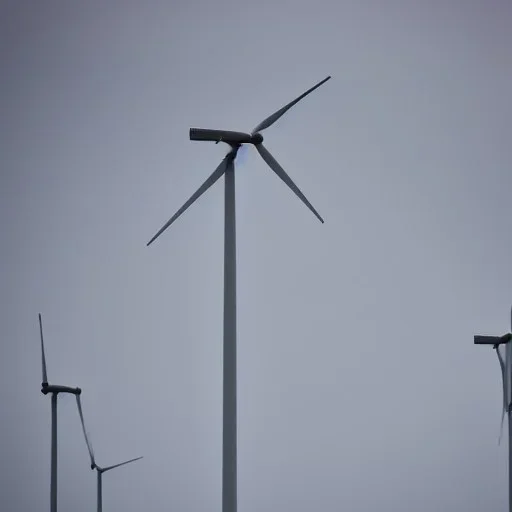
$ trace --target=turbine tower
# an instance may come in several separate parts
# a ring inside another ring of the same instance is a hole
[[[97,512],[102,512],[102,477],[103,473],[127,464],[134,462],[143,458],[144,457],[139,457],[132,459],[113,465],[106,467],[101,467],[96,464],[94,454],[91,443],[89,439],[86,431],[82,408],[80,403],[78,406],[81,423],[84,436],[85,440],[88,450],[90,458],[90,466],[92,470],[96,469],[97,473]]]
[[[222,512],[236,512],[237,508],[237,403],[236,372],[236,240],[235,217],[235,184],[234,161],[241,144],[253,144],[263,159],[284,183],[291,189],[322,223],[325,222],[284,170],[264,146],[261,132],[273,124],[293,106],[332,77],[329,76],[320,82],[258,124],[250,134],[241,132],[195,128],[190,129],[190,140],[203,141],[224,142],[232,148],[214,172],[206,180],[190,198],[164,225],[147,244],[149,246],[209,188],[224,175],[225,179],[224,244],[224,310],[223,333],[223,438],[222,473]]]
[[[501,430],[503,427],[503,422],[505,414],[507,414],[508,420],[508,447],[509,453],[508,470],[509,492],[509,512],[512,512],[512,342],[512,334],[508,333],[501,336],[474,335],[474,344],[479,345],[491,345],[496,352],[499,362],[502,375],[503,400],[503,404],[501,422]],[[500,352],[500,348],[503,344],[505,348],[505,358]],[[511,312],[511,329],[512,327],[512,310]],[[500,433],[500,441],[501,439],[501,431]]]
[[[81,389],[58,385],[51,385],[48,383],[46,362],[44,344],[42,322],[41,314],[39,314],[39,321],[42,361],[42,387],[41,391],[44,395],[51,394],[51,491],[50,496],[51,508],[51,512],[57,512],[57,398],[59,393],[67,393],[75,395],[78,407],[80,411],[80,399]]]

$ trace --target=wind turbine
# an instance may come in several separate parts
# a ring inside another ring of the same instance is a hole
[[[88,450],[90,458],[90,466],[92,470],[96,469],[97,473],[97,512],[102,512],[102,477],[103,473],[127,464],[134,462],[143,458],[144,457],[139,457],[132,459],[113,465],[106,467],[101,467],[96,464],[93,449],[87,434],[84,421],[83,413],[82,408],[80,403],[78,406],[80,418],[84,435],[85,440]]]
[[[235,186],[234,163],[237,153],[242,144],[253,144],[263,159],[277,175],[301,200],[322,223],[325,222],[300,190],[263,144],[262,131],[272,125],[292,107],[332,77],[328,76],[295,99],[259,123],[250,134],[241,132],[195,128],[191,128],[189,134],[190,140],[203,141],[224,142],[232,148],[214,172],[206,180],[190,198],[164,225],[147,244],[149,246],[209,188],[224,175],[225,179],[224,242],[224,303],[223,344],[223,448],[222,471],[222,512],[236,512],[237,508],[237,403],[236,380],[236,240],[235,217]]]
[[[51,394],[51,494],[50,498],[51,504],[51,512],[57,512],[57,398],[59,393],[67,393],[75,395],[78,407],[80,411],[80,399],[81,389],[58,385],[51,385],[48,383],[46,362],[44,344],[42,322],[41,314],[39,314],[39,320],[42,360],[42,387],[41,391],[44,395]]]
[[[503,405],[501,421],[501,430],[503,426],[504,415],[507,414],[508,420],[508,438],[509,460],[508,470],[509,488],[509,512],[512,512],[512,342],[512,334],[508,333],[501,336],[474,335],[474,344],[479,345],[491,345],[496,351],[499,362],[502,375],[503,401]],[[505,348],[505,357],[503,357],[499,350],[503,344]],[[511,312],[511,324],[512,322],[512,310]],[[501,431],[500,433],[500,441],[501,439]]]

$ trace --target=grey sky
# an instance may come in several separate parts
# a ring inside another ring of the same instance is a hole
[[[49,504],[50,398],[42,397],[37,312],[43,312],[49,377],[54,383],[82,386],[84,411],[99,464],[111,464],[144,454],[144,460],[104,476],[104,511],[221,510],[222,185],[217,184],[149,249],[144,244],[218,165],[226,147],[187,140],[190,126],[246,130],[327,75],[334,77],[264,133],[267,146],[327,222],[322,226],[250,148],[237,172],[239,392],[239,511],[269,510],[432,511],[506,509],[506,444],[497,447],[501,401],[499,365],[493,351],[471,345],[474,332],[502,333],[508,330],[512,280],[510,123],[512,118],[512,4],[507,1],[298,1],[40,2],[16,0],[0,3],[0,149],[2,156],[0,198],[2,230],[0,396],[2,413],[0,508],[11,512],[41,510]],[[90,470],[73,396],[59,399],[59,510],[90,511],[95,503],[95,474]]]

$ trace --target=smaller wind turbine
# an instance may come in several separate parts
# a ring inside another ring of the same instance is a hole
[[[51,512],[57,512],[57,397],[59,393],[67,393],[75,395],[79,409],[80,411],[80,399],[81,389],[58,385],[51,385],[48,383],[46,362],[44,344],[42,322],[41,314],[39,314],[39,320],[42,360],[42,387],[41,391],[44,395],[51,394],[51,493],[50,497],[51,505]]]
[[[500,366],[502,375],[503,399],[503,405],[501,421],[501,429],[502,431],[504,417],[507,413],[508,421],[508,430],[509,436],[508,440],[509,458],[509,476],[509,512],[512,512],[512,342],[512,334],[508,333],[501,336],[474,335],[474,344],[479,345],[491,345],[496,351]],[[503,344],[505,348],[505,358],[500,352],[500,348]],[[512,310],[511,312],[511,323],[512,321]],[[500,441],[501,439],[501,431],[500,433]]]
[[[132,459],[113,465],[105,467],[101,467],[97,465],[95,459],[93,449],[87,434],[82,410],[80,403],[78,403],[78,408],[85,440],[88,450],[90,458],[90,466],[92,470],[96,469],[97,473],[97,512],[102,512],[102,476],[105,472],[136,461],[141,459],[144,457],[139,457]]]

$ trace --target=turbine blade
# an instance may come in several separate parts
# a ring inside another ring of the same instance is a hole
[[[89,440],[86,429],[83,414],[81,403],[80,395],[76,395],[77,406],[81,422],[83,432],[85,440],[88,450],[90,458],[91,464],[91,468],[97,467],[96,466],[93,450],[92,446]]]
[[[501,442],[503,430],[503,426],[504,418],[506,407],[506,385],[505,370],[505,366],[502,355],[501,355],[499,350],[499,346],[494,347],[499,361],[502,377],[502,387],[503,399],[501,420],[500,429],[500,433],[498,441],[498,446]]]
[[[102,468],[102,472],[105,472],[112,469],[125,465],[138,460],[142,459],[144,457],[138,457],[121,463],[104,468]]]
[[[160,236],[168,227],[190,207],[193,203],[225,173],[227,164],[229,158],[233,158],[232,157],[230,152],[222,161],[217,168],[206,180],[190,198],[163,226],[147,244],[147,247]]]
[[[507,413],[511,407],[512,395],[512,391],[511,387],[512,383],[512,346],[511,342],[507,342],[504,347],[505,354],[504,363],[504,375],[505,397],[505,407]]]
[[[263,145],[264,144],[257,144],[256,148],[264,160],[269,166],[284,182],[301,200],[322,223],[325,222],[315,209],[296,185],[280,165]]]
[[[44,346],[43,332],[42,323],[42,318],[40,313],[39,312],[39,316],[40,338],[41,342],[42,362],[42,374],[43,384],[47,384],[48,383],[47,374],[46,362]]]
[[[252,133],[260,132],[269,127],[273,124],[281,117],[292,107],[309,94],[322,85],[332,77],[328,76],[314,86],[309,89],[301,95],[294,100],[283,107],[268,117],[255,127]]]

